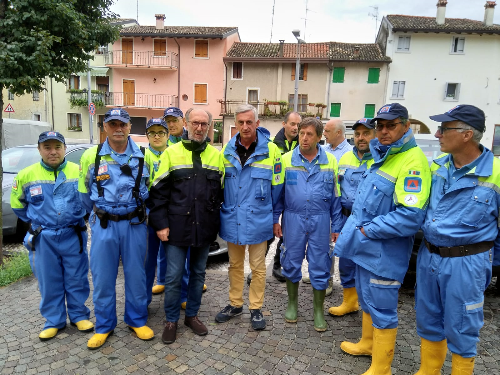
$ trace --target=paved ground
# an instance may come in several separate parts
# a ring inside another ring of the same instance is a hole
[[[330,329],[321,334],[313,330],[311,285],[300,283],[299,320],[297,324],[284,323],[283,315],[286,305],[286,287],[272,277],[268,266],[266,296],[263,311],[268,324],[266,331],[256,332],[251,329],[249,309],[245,305],[244,314],[224,324],[214,323],[215,314],[227,304],[228,281],[225,262],[217,260],[208,267],[206,282],[209,288],[204,295],[199,316],[209,327],[209,335],[202,337],[196,336],[182,324],[182,313],[176,343],[165,346],[161,341],[163,326],[163,296],[155,296],[149,308],[150,316],[148,324],[156,333],[154,340],[147,342],[139,341],[120,319],[114,334],[100,350],[90,351],[85,347],[90,334],[82,334],[70,325],[50,342],[39,342],[38,335],[43,326],[43,320],[38,311],[39,297],[36,280],[30,277],[0,290],[0,374],[20,373],[33,374],[96,374],[100,373],[139,374],[152,372],[192,374],[362,374],[369,366],[370,358],[356,358],[343,354],[339,348],[341,340],[358,340],[361,330],[361,312],[342,318],[326,317]],[[415,374],[419,363],[419,342],[415,328],[415,313],[413,309],[413,291],[401,289],[399,311],[400,322],[392,374]],[[485,302],[485,325],[481,332],[481,341],[478,347],[479,355],[476,361],[475,374],[500,374],[500,299],[488,290]],[[122,318],[124,305],[124,275],[120,272],[117,282],[118,316]],[[325,301],[325,309],[341,300],[341,288],[336,275],[334,293]],[[449,352],[443,374],[451,374]],[[88,305],[92,310],[92,304],[90,299]],[[245,296],[249,292],[245,286]]]

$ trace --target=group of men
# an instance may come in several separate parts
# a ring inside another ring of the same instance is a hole
[[[39,339],[48,340],[66,325],[65,297],[71,322],[84,332],[94,330],[85,303],[89,293],[85,227],[83,217],[87,210],[92,234],[90,265],[94,287],[93,299],[96,319],[95,333],[88,343],[89,350],[101,347],[117,325],[115,285],[120,257],[125,279],[125,322],[142,340],[151,340],[155,333],[146,325],[158,252],[165,252],[167,269],[158,267],[158,288],[164,280],[166,324],[162,336],[163,343],[174,343],[180,315],[183,273],[186,297],[184,324],[201,336],[209,332],[198,316],[209,248],[218,233],[229,245],[229,304],[214,317],[219,324],[243,313],[244,257],[247,248],[252,276],[249,292],[251,324],[255,330],[265,329],[266,322],[262,313],[266,280],[265,258],[269,239],[280,237],[272,272],[287,283],[288,304],[283,318],[291,324],[298,321],[298,289],[303,259],[307,257],[313,296],[314,329],[321,332],[327,329],[323,308],[326,291],[331,279],[334,255],[340,257],[339,268],[343,290],[343,304],[328,309],[331,316],[341,316],[362,309],[362,338],[358,343],[342,342],[341,349],[348,354],[372,356],[372,363],[365,375],[390,374],[396,340],[398,292],[407,270],[415,233],[422,227],[425,237],[418,254],[416,299],[417,331],[421,339],[421,367],[417,375],[440,373],[448,347],[453,354],[452,374],[472,374],[483,316],[483,293],[490,280],[492,263],[500,263],[499,217],[500,197],[500,161],[479,142],[485,129],[485,114],[477,107],[462,104],[432,119],[441,123],[436,134],[444,155],[429,165],[411,130],[407,108],[395,103],[382,106],[374,119],[361,119],[354,124],[354,148],[346,142],[343,122],[333,119],[326,123],[291,112],[286,115],[282,129],[272,140],[268,131],[260,126],[257,111],[252,105],[240,105],[235,112],[235,123],[238,133],[219,151],[208,143],[208,131],[213,117],[202,109],[189,109],[185,115],[177,108],[167,108],[162,119],[151,119],[146,126],[151,148],[142,150],[128,136],[131,127],[129,114],[120,108],[106,112],[104,123],[107,141],[84,152],[78,178],[75,165],[64,160],[65,140],[59,132],[42,132],[38,144],[42,161],[18,173],[12,189],[12,206],[21,219],[32,222],[25,241],[42,296],[40,311],[47,321]],[[167,145],[168,129],[184,129],[171,144]],[[327,140],[326,148],[319,145],[324,134]]]

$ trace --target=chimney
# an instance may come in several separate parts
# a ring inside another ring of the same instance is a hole
[[[355,58],[359,57],[360,53],[360,47],[359,45],[355,45],[354,47],[354,51],[353,55]]]
[[[485,8],[484,22],[485,26],[492,26],[493,24],[494,13],[494,9],[496,5],[496,1],[486,1]]]
[[[279,40],[280,43],[279,48],[279,56],[280,58],[283,57],[284,41],[286,40]]]
[[[163,30],[164,28],[164,24],[165,14],[155,14],[156,22],[156,29],[159,30]]]
[[[447,0],[438,0],[437,7],[436,23],[439,25],[443,25],[445,22],[445,16],[446,10]]]

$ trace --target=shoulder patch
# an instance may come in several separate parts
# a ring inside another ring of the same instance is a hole
[[[277,183],[279,183],[281,179],[281,175],[280,174],[276,174],[275,178],[274,176],[274,181]]]
[[[282,167],[281,162],[274,164],[274,174],[278,174],[281,173]]]
[[[18,186],[17,182],[17,178],[16,180],[15,178],[12,186],[12,189],[17,190]]]
[[[421,192],[422,186],[422,181],[420,177],[406,177],[404,181],[404,191],[406,192],[410,192],[417,193]]]
[[[407,205],[412,206],[416,205],[418,201],[418,198],[413,194],[409,194],[404,197],[404,201]]]
[[[411,175],[420,175],[420,171],[412,170],[410,170],[409,173]]]

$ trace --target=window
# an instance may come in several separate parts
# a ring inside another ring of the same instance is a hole
[[[343,83],[344,81],[345,71],[345,67],[334,67],[333,72],[333,77],[332,82],[335,83]]]
[[[233,62],[232,65],[232,79],[242,79],[243,73],[243,67],[242,62]]]
[[[41,121],[41,114],[39,114],[35,113],[34,115],[33,113],[33,121]]]
[[[371,118],[375,117],[375,104],[365,104],[365,112],[364,117],[367,118]]]
[[[340,117],[341,109],[341,103],[331,103],[331,106],[330,117]]]
[[[33,94],[33,101],[39,101],[39,92],[37,91],[33,91],[32,96]]]
[[[443,99],[446,101],[458,101],[459,99],[460,85],[460,83],[447,83],[446,86],[445,98]]]
[[[79,113],[68,113],[68,130],[78,131],[82,131],[82,121],[81,114]]]
[[[96,54],[100,55],[107,54],[108,52],[108,45],[101,45],[103,46],[99,46],[96,51]]]
[[[410,46],[411,36],[400,36],[398,40],[397,52],[409,52],[410,50]]]
[[[199,40],[195,40],[195,57],[198,58],[208,58],[208,40],[204,39],[197,39]]]
[[[166,56],[166,39],[154,39],[154,49],[153,56]]]
[[[308,95],[306,94],[298,94],[298,100],[297,111],[303,113],[307,112],[308,102]],[[289,108],[294,108],[294,94],[289,94]]]
[[[393,84],[393,88],[391,98],[394,99],[404,99],[405,85],[405,81],[394,81]]]
[[[75,75],[71,75],[68,81],[68,87],[70,90],[73,89],[79,89],[80,87],[80,77]]]
[[[254,106],[258,105],[259,97],[259,90],[257,89],[248,89],[247,92],[247,101],[249,104],[253,104]]]
[[[451,53],[454,54],[462,54],[464,53],[464,49],[465,39],[464,37],[453,37],[452,40]]]
[[[500,125],[496,124],[495,126],[493,138],[492,152],[493,152],[495,156],[496,156],[500,155]]]
[[[14,100],[14,95],[9,89],[8,92],[8,100]]]
[[[207,84],[196,84],[195,82],[194,87],[194,103],[197,104],[207,104]]]
[[[303,63],[305,64],[300,64],[299,75],[299,80],[302,81],[307,81],[307,77],[308,65],[307,63]],[[292,64],[291,79],[293,81],[295,81],[295,76],[296,64]]]
[[[374,84],[379,83],[380,69],[381,68],[369,68],[368,77],[368,83],[370,84]]]

